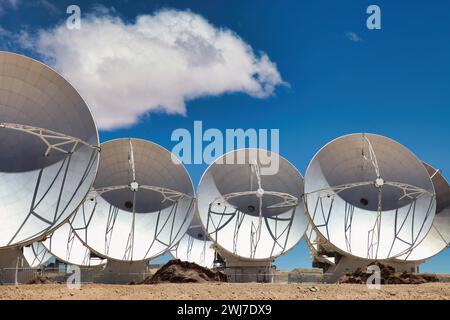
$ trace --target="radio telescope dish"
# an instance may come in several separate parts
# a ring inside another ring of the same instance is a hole
[[[215,242],[217,246],[232,255],[249,260],[267,260],[272,259],[285,253],[297,244],[303,236],[308,224],[302,201],[303,187],[303,178],[294,166],[285,159],[275,153],[256,149],[241,149],[227,154],[216,160],[205,172],[198,187],[198,208],[201,221],[210,238]],[[271,160],[271,165],[275,170],[267,170],[266,160]]]
[[[29,267],[34,268],[39,267],[45,264],[53,257],[51,253],[45,248],[41,242],[35,242],[28,246],[23,247],[23,254],[25,258],[28,263]]]
[[[63,225],[53,232],[54,233],[41,244],[59,260],[67,264],[90,267],[102,265],[106,263],[105,260],[91,255],[90,251],[78,238],[69,223]]]
[[[436,212],[432,226],[426,237],[412,250],[409,253],[399,257],[396,259],[408,261],[423,261],[436,255],[446,248],[447,248],[450,242],[450,186],[446,180],[440,172],[428,164],[424,163],[424,165],[428,172],[432,180],[436,194]]]
[[[345,255],[351,255],[365,259],[378,260],[388,259],[407,253],[425,237],[432,224],[436,208],[434,187],[426,170],[422,164],[407,148],[392,140],[382,136],[371,134],[352,134],[334,140],[321,149],[312,160],[305,176],[305,202],[308,212],[318,234],[336,247],[338,251]]]
[[[172,256],[176,259],[184,261],[192,262],[204,267],[210,268],[214,268],[215,252],[213,247],[213,243],[204,232],[203,227],[197,212],[196,212],[190,226],[186,233],[180,241],[171,251]]]
[[[144,261],[158,256],[169,250],[183,237],[189,226],[194,213],[194,189],[189,175],[182,164],[168,151],[160,146],[145,140],[133,139],[120,139],[106,142],[102,144],[102,155],[97,176],[92,191],[75,215],[72,226],[79,238],[97,255],[114,261]]]
[[[66,221],[82,202],[93,183],[97,169],[99,148],[98,133],[89,108],[74,88],[61,76],[45,65],[29,58],[8,52],[0,52],[0,212],[0,247],[6,248],[24,246],[44,237]]]

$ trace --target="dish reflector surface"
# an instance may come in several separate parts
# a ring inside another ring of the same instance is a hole
[[[98,164],[98,135],[96,127],[87,105],[73,87],[62,77],[44,64],[23,56],[0,51],[0,212],[0,247],[24,246],[50,233],[57,227],[66,221],[81,203],[92,185]]]
[[[36,242],[32,244],[23,248],[23,254],[28,263],[31,268],[34,268],[39,267],[45,264],[53,257],[52,255],[41,242]]]
[[[308,223],[301,197],[303,193],[303,179],[299,172],[286,160],[277,154],[261,150],[251,149],[241,149],[225,155],[216,160],[205,172],[198,187],[198,208],[201,221],[210,238],[221,248],[234,255],[245,259],[262,260],[271,259],[283,254],[299,242],[305,231]],[[271,159],[271,165],[278,163],[277,170],[269,174],[264,174],[266,159]]]
[[[450,187],[448,183],[441,173],[436,169],[425,163],[424,164],[432,180],[436,194],[436,214],[434,218],[432,227],[426,237],[411,251],[408,254],[398,257],[399,260],[414,261],[422,261],[434,256],[446,248],[450,242]]]
[[[184,261],[192,262],[204,267],[210,268],[214,268],[215,252],[213,247],[213,243],[208,237],[204,231],[198,213],[196,213],[186,233],[180,241],[171,251],[172,256],[177,259]]]
[[[93,189],[86,200],[77,212],[73,221],[72,226],[79,237],[90,249],[98,255],[109,259],[121,261],[142,261],[156,257],[164,253],[177,243],[187,231],[194,213],[194,189],[190,178],[184,167],[170,152],[156,144],[147,141],[135,139],[120,139],[106,142],[102,144],[102,155],[96,180]]]
[[[92,256],[90,251],[80,240],[76,235],[69,223],[66,223],[53,232],[54,233],[42,243],[58,260],[70,265],[74,265],[90,267],[102,265],[106,263],[106,260]]]
[[[388,259],[407,253],[425,237],[431,226],[435,213],[436,206],[434,189],[430,177],[420,161],[406,148],[397,142],[382,136],[371,134],[352,134],[334,140],[321,149],[312,160],[305,176],[305,195],[308,212],[319,234],[337,248],[341,253],[369,259]]]

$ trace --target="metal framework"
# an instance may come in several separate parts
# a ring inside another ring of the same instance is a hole
[[[45,232],[49,231],[64,214],[67,209],[70,202],[64,206],[61,203],[62,199],[62,195],[64,191],[65,181],[69,171],[72,156],[70,153],[68,157],[62,160],[61,164],[50,183],[45,190],[40,190],[42,181],[41,180],[44,173],[44,169],[40,169],[38,176],[35,182],[34,192],[29,212],[15,233],[9,241],[7,245],[11,245],[22,230],[26,223],[32,216],[47,224],[49,226],[43,231]],[[59,194],[52,219],[47,219],[36,212],[46,196],[51,190],[53,188],[59,188]],[[82,175],[72,196],[72,199],[88,177],[90,172],[94,169],[98,153],[98,149],[93,149],[88,163]],[[22,242],[26,242],[35,238],[41,234],[41,233],[34,234],[28,237]],[[63,183],[57,181],[62,174],[63,179]]]
[[[189,261],[195,260],[191,258],[192,254],[192,253],[196,239],[188,234],[187,232],[185,236],[187,238],[186,253],[186,260]],[[204,240],[197,240],[203,242],[202,250],[200,254],[200,258],[198,262],[196,261],[195,262],[200,265],[205,265],[206,257],[206,252],[207,240],[203,239]],[[178,252],[180,249],[180,243],[179,243],[171,250],[177,252],[177,258],[178,256]],[[196,226],[190,226],[190,228],[189,229],[198,227]]]
[[[129,156],[129,163],[130,185],[125,185],[111,186],[92,189],[88,197],[88,201],[94,201],[95,205],[89,214],[87,215],[83,204],[82,209],[84,226],[81,228],[75,228],[75,231],[84,230],[85,234],[85,241],[87,241],[88,234],[87,231],[95,211],[97,204],[97,198],[106,193],[119,190],[130,190],[133,194],[133,214],[131,226],[123,258],[123,260],[132,260],[134,251],[136,212],[136,194],[141,189],[156,192],[162,195],[162,203],[169,201],[173,203],[170,213],[165,220],[162,216],[162,208],[157,214],[157,224],[154,233],[154,237],[152,242],[148,248],[146,255],[149,253],[155,241],[157,241],[169,247],[174,238],[178,236],[180,231],[173,235],[173,226],[176,216],[179,201],[186,198],[191,199],[191,202],[188,213],[194,208],[194,198],[184,193],[162,187],[146,185],[140,185],[136,179],[136,172],[134,152],[132,141],[130,138],[129,143],[130,147]],[[112,237],[119,210],[116,206],[110,205],[105,232],[105,252],[108,256]],[[165,243],[158,238],[171,219],[172,225],[170,235],[169,243]],[[186,215],[184,222],[190,216]]]
[[[52,150],[58,151],[67,154],[73,154],[79,145],[84,145],[88,147],[93,149],[100,150],[100,147],[88,143],[78,138],[54,131],[42,128],[25,125],[10,123],[0,123],[0,128],[8,129],[26,133],[37,137],[48,147],[43,155],[47,158]],[[72,145],[69,151],[60,147]],[[54,141],[53,143],[50,141]]]
[[[159,237],[164,229],[165,229],[167,224],[171,219],[171,227],[173,226],[176,216],[178,209],[178,203],[180,202],[175,202],[171,209],[170,213],[165,220],[161,220],[163,219],[160,209],[157,216],[157,224],[154,231],[154,235],[153,240],[146,253],[147,256],[155,242],[159,242],[167,247],[169,247],[173,240],[179,236],[180,230],[178,230],[174,235],[173,231],[173,227],[170,228],[169,242],[162,241]],[[188,211],[189,212],[194,209],[195,199],[189,196],[186,197],[192,198],[190,204]],[[187,222],[188,215],[184,216],[183,224]]]
[[[41,266],[51,258],[51,256],[47,249],[43,246],[41,242],[36,242],[29,246],[33,254],[33,260],[27,262],[32,266],[37,266],[35,265]]]
[[[71,228],[70,226],[70,229],[67,240],[66,256],[68,261],[70,261],[70,257],[71,257],[72,250],[75,240],[76,235],[75,234]]]
[[[48,237],[46,241],[43,242],[44,246],[58,259],[68,264],[72,264],[80,266],[88,266],[97,265],[91,257],[91,252],[87,246],[83,243],[75,232],[71,225],[73,218],[71,218],[68,222],[58,229],[54,231],[52,235]]]
[[[46,223],[48,227],[46,231],[57,222],[64,213],[66,208],[60,206],[61,196],[63,192],[66,178],[68,173],[71,161],[71,157],[75,152],[80,144],[86,146],[92,149],[92,153],[89,162],[77,187],[76,192],[88,176],[88,173],[92,170],[96,160],[96,156],[100,150],[99,146],[92,145],[80,139],[54,131],[42,128],[25,125],[10,123],[0,123],[0,129],[4,129],[13,130],[26,133],[39,138],[47,147],[44,156],[47,157],[50,155],[50,151],[54,150],[69,155],[62,162],[60,167],[52,181],[44,192],[39,191],[42,177],[44,169],[40,169],[34,190],[35,189],[30,211],[17,231],[7,244],[12,244],[15,239],[25,225],[28,220],[33,216]],[[42,202],[49,191],[58,184],[58,176],[63,175],[63,182],[61,185],[58,200],[54,214],[53,219],[48,219],[36,213],[38,206]],[[71,146],[69,152],[61,147],[65,146]],[[33,235],[28,238],[29,240],[38,235]],[[42,194],[41,198],[37,198],[37,194]]]
[[[367,238],[367,259],[377,259],[380,239],[382,211],[382,191],[384,186],[389,186],[402,190],[403,194],[398,200],[402,200],[406,198],[412,200],[407,210],[407,214],[402,221],[399,217],[399,209],[395,209],[395,238],[390,247],[389,256],[397,239],[411,247],[402,253],[405,254],[412,250],[418,239],[417,239],[427,220],[426,218],[430,215],[435,199],[435,195],[429,191],[419,187],[404,183],[393,181],[385,181],[382,177],[375,152],[370,141],[367,136],[363,135],[363,141],[367,144],[370,154],[366,155],[363,148],[362,153],[363,159],[371,164],[375,171],[377,178],[373,181],[367,181],[345,184],[321,189],[304,195],[304,201],[306,209],[314,222],[317,214],[319,214],[325,223],[315,225],[316,229],[325,227],[326,237],[330,239],[328,224],[333,208],[335,197],[339,195],[343,191],[363,186],[374,186],[377,190],[377,209],[376,218],[373,227],[368,231]],[[414,218],[416,211],[416,200],[429,196],[430,201],[425,218],[420,226],[416,236],[414,234]],[[345,226],[344,228],[347,252],[351,253],[351,238],[353,217],[355,208],[352,204],[345,203]],[[412,227],[411,238],[408,240],[404,239],[399,236],[405,225],[408,218],[411,218]],[[312,211],[308,207],[308,203],[307,199],[312,196],[316,197],[316,203]],[[331,201],[328,208],[324,206],[324,199]]]
[[[139,185],[139,189],[145,190],[152,191],[162,194],[163,199],[160,203],[164,203],[167,201],[173,202],[177,202],[183,198],[188,197],[192,198],[192,197],[184,193],[166,188],[162,187],[153,186],[145,185]],[[131,185],[121,185],[117,186],[114,186],[95,189],[91,190],[89,198],[90,200],[94,200],[99,196],[103,195],[105,193],[120,190],[129,190],[134,192]]]
[[[237,255],[237,245],[240,229],[244,220],[248,215],[234,207],[229,202],[230,199],[245,196],[255,196],[259,202],[259,214],[257,223],[251,222],[250,243],[250,257],[255,258],[261,235],[263,220],[274,242],[271,251],[272,256],[277,245],[283,251],[285,250],[290,230],[295,213],[295,209],[298,204],[298,199],[290,194],[273,191],[267,191],[262,188],[260,168],[257,162],[250,164],[251,169],[250,188],[253,188],[253,173],[256,177],[258,190],[254,190],[232,193],[224,195],[215,199],[209,206],[207,222],[207,229],[209,233],[211,223],[213,230],[210,235],[215,237],[217,243],[218,232],[225,227],[232,221],[235,220],[233,240],[233,253]],[[266,207],[266,209],[279,208],[292,208],[291,216],[284,218],[275,216],[271,217],[263,217],[263,197],[267,195],[280,198],[280,202],[274,204]],[[218,212],[213,210],[213,206],[223,207],[223,211]],[[280,231],[278,225],[282,223],[287,225]],[[217,224],[215,221],[214,216],[221,216]],[[280,239],[285,235],[285,242],[280,244]],[[274,221],[274,226],[273,231],[269,221]],[[228,207],[232,207],[234,210],[228,214]],[[225,216],[227,218],[224,222]]]
[[[308,247],[310,251],[311,260],[316,261],[330,265],[335,265],[335,258],[333,257],[328,257],[320,252],[321,247],[320,246],[322,245],[321,241],[312,225],[310,224],[306,232],[305,233],[306,237],[305,240]]]

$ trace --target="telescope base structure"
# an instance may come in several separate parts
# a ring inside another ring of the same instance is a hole
[[[101,275],[95,278],[95,283],[116,284],[122,284],[139,283],[146,279],[148,275],[148,261],[139,261],[135,262],[125,261],[116,261],[108,260],[108,261]]]
[[[224,261],[224,271],[227,276],[229,281],[235,283],[247,283],[251,282],[270,283],[274,283],[275,270],[273,266],[273,260],[246,260],[224,252],[216,249],[221,257]]]
[[[363,272],[366,267],[373,262],[370,260],[353,257],[344,256],[340,256],[335,260],[337,260],[336,264],[326,266],[322,263],[313,263],[313,267],[319,267],[324,269],[323,280],[324,283],[336,283],[346,274],[355,272],[358,268],[362,268]],[[420,262],[407,262],[395,260],[382,260],[381,263],[388,265],[394,268],[399,272],[415,273],[419,273],[419,266]]]
[[[24,256],[21,248],[13,248],[9,249],[0,249],[0,284],[6,284],[25,283],[34,278],[34,270],[30,270],[30,266]],[[37,272],[37,268],[35,271]]]

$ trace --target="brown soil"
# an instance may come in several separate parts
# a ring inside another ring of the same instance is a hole
[[[402,272],[398,272],[391,266],[378,262],[374,264],[380,268],[381,278],[381,284],[416,284],[414,285],[423,284],[429,282],[438,282],[439,280],[437,276],[432,274],[417,274]],[[372,276],[371,274],[366,272],[365,269],[358,268],[355,272],[343,276],[339,282],[343,284],[366,284],[368,279]]]
[[[257,283],[245,284],[217,283],[204,283],[198,284],[188,283],[181,284],[137,285],[133,286],[119,285],[82,285],[81,290],[69,290],[66,285],[61,284],[10,286],[0,286],[0,299],[54,300],[62,299],[69,300],[111,300],[115,299],[124,300],[282,300],[385,300],[389,299],[404,300],[416,300],[423,299],[436,300],[450,299],[450,283],[430,283],[418,285],[382,285],[380,290],[368,289],[366,285],[352,284],[271,284],[261,284]]]
[[[153,275],[144,280],[141,284],[175,283],[194,283],[217,282],[227,282],[227,276],[223,272],[210,270],[194,263],[186,262],[178,260],[171,260],[161,268]]]
[[[26,284],[28,285],[45,284],[55,284],[56,282],[54,280],[47,277],[42,276],[38,276],[32,280],[31,280]]]

